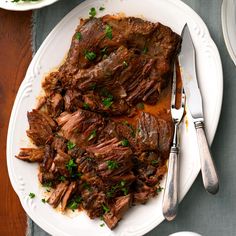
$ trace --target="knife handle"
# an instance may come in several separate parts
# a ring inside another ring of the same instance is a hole
[[[168,171],[164,192],[163,201],[162,205],[163,213],[164,217],[169,221],[173,220],[176,217],[178,208],[178,151],[178,147],[171,147],[168,163]]]
[[[201,166],[201,170],[204,187],[205,187],[206,191],[212,194],[216,194],[218,192],[219,188],[219,182],[218,177],[215,166],[213,161],[208,143],[206,137],[204,127],[204,123],[201,121],[196,121],[198,122],[194,122],[194,123],[196,130],[197,137],[199,150]]]

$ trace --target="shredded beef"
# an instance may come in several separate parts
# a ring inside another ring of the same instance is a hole
[[[27,113],[29,128],[26,132],[28,136],[37,147],[31,148],[21,148],[16,158],[30,162],[39,162],[39,171],[38,178],[41,184],[50,188],[50,196],[47,201],[54,209],[60,205],[62,211],[69,210],[84,209],[90,218],[102,217],[109,228],[113,229],[124,216],[126,211],[133,205],[146,203],[150,199],[158,194],[160,182],[167,170],[166,163],[169,153],[173,131],[173,125],[166,107],[157,113],[154,106],[158,107],[162,99],[168,98],[169,94],[163,92],[168,91],[175,61],[181,45],[181,38],[168,27],[158,23],[153,23],[134,17],[121,17],[106,15],[100,18],[92,18],[81,21],[74,34],[68,54],[65,60],[58,70],[47,75],[42,83],[42,87],[45,95],[39,99],[37,108]],[[106,33],[108,27],[111,32],[109,37]]]

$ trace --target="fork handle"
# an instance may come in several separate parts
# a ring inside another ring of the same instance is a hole
[[[212,194],[216,194],[218,192],[219,186],[219,182],[218,177],[215,166],[213,161],[208,143],[206,137],[204,127],[204,123],[201,121],[196,121],[198,122],[194,122],[194,123],[196,130],[197,137],[199,150],[201,166],[201,170],[204,187],[205,187],[206,191]]]
[[[162,207],[164,217],[169,221],[173,220],[176,217],[178,208],[178,154],[179,152],[178,147],[173,147],[172,145],[170,152],[168,164],[168,171],[164,193]]]

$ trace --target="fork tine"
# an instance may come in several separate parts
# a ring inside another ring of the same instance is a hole
[[[173,76],[172,87],[171,103],[171,105],[172,109],[173,108],[175,107],[176,97],[176,67],[174,62]]]

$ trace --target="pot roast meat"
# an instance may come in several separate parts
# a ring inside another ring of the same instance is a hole
[[[42,162],[44,158],[44,148],[21,148],[19,154],[15,156],[19,159],[30,162]]]
[[[53,161],[54,165],[54,172],[59,172],[60,174],[60,175],[69,177],[70,175],[70,174],[67,168],[66,167],[66,166],[70,160],[71,159],[70,155],[67,155],[69,154],[63,152],[63,151],[58,150],[58,151]]]
[[[158,148],[158,141],[159,137],[158,132],[158,126],[157,119],[152,115],[150,113],[142,112],[138,121],[138,123],[137,142],[141,151],[150,150],[157,150]]]
[[[42,185],[52,187],[52,192],[47,202],[55,209],[60,203],[62,210],[79,208],[85,210],[90,218],[102,217],[107,225],[111,229],[115,228],[128,209],[133,205],[146,203],[149,199],[156,196],[160,190],[159,184],[167,170],[166,161],[168,157],[173,133],[173,125],[170,115],[165,108],[156,112],[153,105],[158,106],[166,98],[173,72],[173,66],[181,45],[181,37],[175,33],[168,27],[158,23],[153,23],[134,17],[125,17],[106,15],[100,18],[95,17],[80,21],[72,40],[68,54],[63,64],[55,71],[46,76],[42,84],[44,96],[40,98],[37,108],[27,113],[29,125],[27,132],[28,136],[37,147],[31,148],[21,148],[16,158],[30,162],[39,162],[39,170],[38,179]],[[143,112],[139,109],[138,104],[146,103]]]
[[[62,116],[64,117],[59,117],[58,120],[59,125],[62,124],[61,132],[62,132],[63,137],[64,137],[69,140],[81,147],[87,146],[89,144],[94,143],[96,139],[97,141],[97,136],[102,129],[104,125],[104,120],[101,115],[97,114],[96,113],[80,109],[75,112],[71,114],[67,114]]]
[[[51,117],[55,117],[59,116],[62,111],[63,111],[64,107],[64,103],[63,98],[60,93],[57,93],[52,96],[48,98],[47,103],[47,109],[48,115],[49,113]]]
[[[48,203],[54,207],[55,209],[59,204],[60,202],[68,188],[69,182],[67,181],[63,182],[60,182],[62,183],[58,184],[56,188],[52,193],[48,200]]]
[[[27,113],[29,125],[29,130],[26,131],[28,136],[37,146],[44,145],[51,139],[55,130],[57,126],[57,125],[54,120],[45,113],[37,110],[31,110],[33,111]]]
[[[120,219],[121,221],[121,219],[127,210],[130,208],[132,201],[131,195],[130,194],[125,196],[119,197],[117,198],[115,202],[112,206],[109,212],[105,213],[103,217],[104,220],[107,225],[110,229],[113,229],[117,224]]]
[[[76,182],[71,182],[63,197],[61,201],[61,208],[63,212],[66,208],[68,201],[73,193],[76,191],[76,186],[77,186]]]

